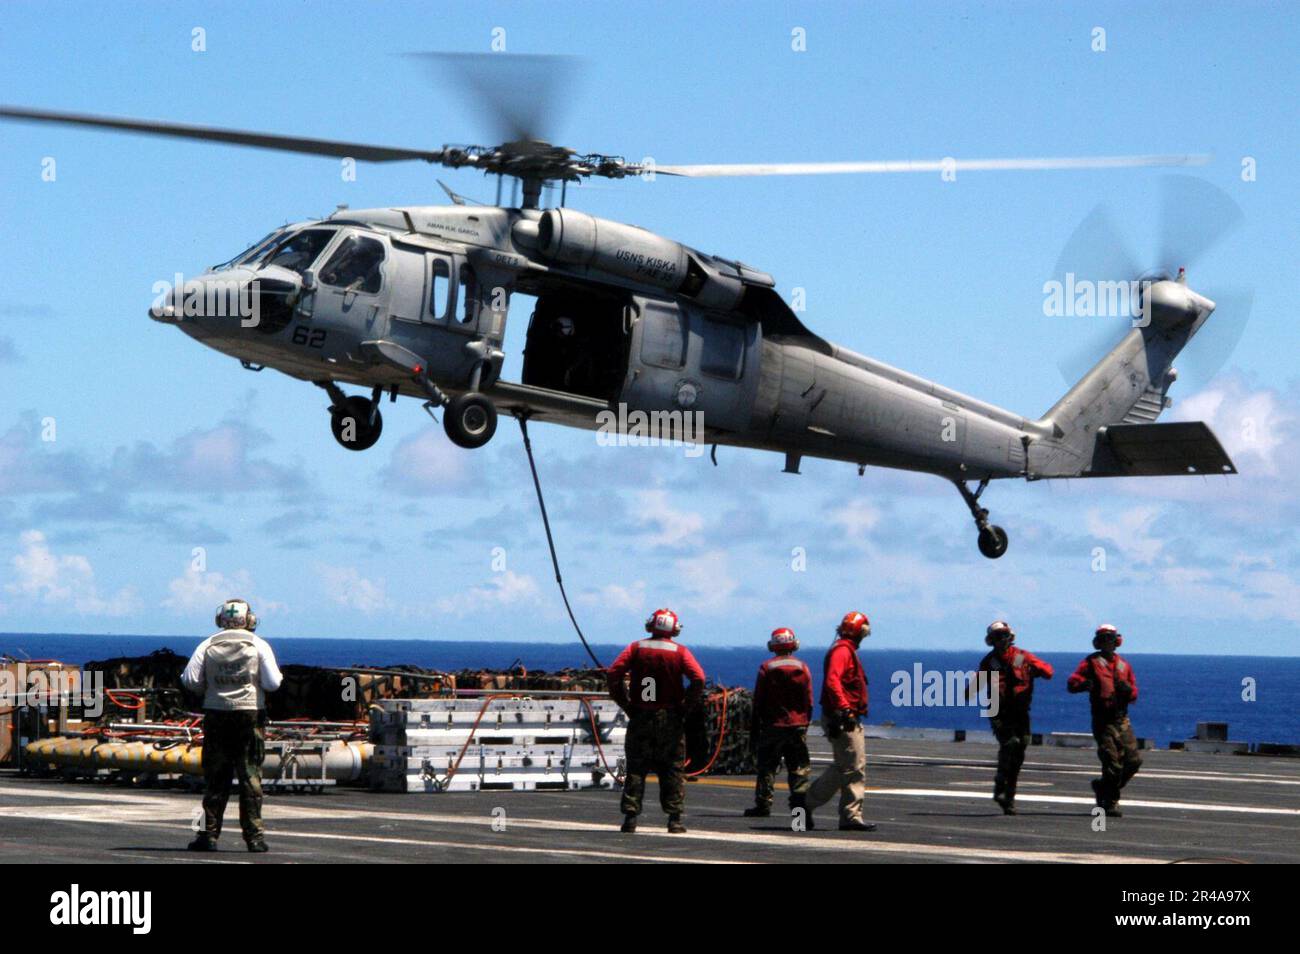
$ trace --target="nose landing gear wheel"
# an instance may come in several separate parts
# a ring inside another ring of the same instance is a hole
[[[497,425],[497,413],[490,399],[478,392],[469,392],[451,400],[445,408],[443,419],[444,428],[450,440],[461,447],[472,449],[485,445],[494,435]]]
[[[345,448],[354,451],[367,450],[376,443],[382,432],[382,417],[375,403],[364,397],[355,395],[345,398],[342,403],[336,403],[331,409],[331,429],[337,442]]]
[[[980,529],[978,537],[978,546],[982,555],[990,559],[996,559],[1000,557],[1006,552],[1008,544],[1008,537],[1004,529],[996,525],[988,525]]]

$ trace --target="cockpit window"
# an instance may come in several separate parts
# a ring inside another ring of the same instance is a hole
[[[213,268],[214,271],[233,267],[237,265],[246,263],[265,253],[273,243],[285,233],[287,229],[281,228],[273,231],[254,244],[231,259]]]
[[[300,273],[306,270],[315,260],[334,235],[337,229],[310,228],[298,232],[291,236],[276,243],[260,262],[263,267],[272,265],[279,266]]]
[[[381,268],[384,258],[383,244],[376,239],[354,234],[345,239],[334,252],[320,273],[320,281],[324,284],[353,291],[373,294],[379,292],[382,282]]]

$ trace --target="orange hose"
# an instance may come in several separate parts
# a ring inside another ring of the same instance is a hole
[[[587,698],[580,699],[586,707],[592,728],[593,738],[601,760],[608,774],[615,779],[617,784],[622,785],[625,779],[620,776],[609,766],[601,743],[599,731],[594,711]]]
[[[729,690],[722,688],[722,710],[720,716],[718,738],[712,755],[707,763],[697,771],[686,773],[686,777],[691,778],[704,774],[711,768],[719,754],[726,731]]]
[[[495,699],[502,698],[516,698],[518,694],[512,693],[489,694],[485,697],[467,738],[461,748],[454,762],[450,765],[446,775],[441,781],[434,777],[434,782],[444,789],[454,776],[475,734],[489,703]]]
[[[133,693],[123,692],[119,690],[105,689],[105,694],[109,701],[120,708],[131,710],[141,710],[145,708],[146,703],[144,698]],[[134,700],[134,704],[128,704],[119,700],[118,695],[124,697],[128,697]]]

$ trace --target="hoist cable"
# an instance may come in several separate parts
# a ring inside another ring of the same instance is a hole
[[[529,464],[557,583],[567,612],[573,626],[584,648],[596,667],[601,670],[605,668],[588,643],[571,607],[562,577],[552,533],[527,428],[527,414],[516,414]]]

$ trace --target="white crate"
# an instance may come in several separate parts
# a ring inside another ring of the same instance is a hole
[[[376,745],[371,765],[372,787],[382,790],[417,792],[511,790],[515,791],[560,790],[616,787],[613,772],[621,771],[627,722],[625,714],[610,700],[512,698],[485,701],[475,699],[383,700],[372,712],[372,740]],[[451,765],[458,765],[455,774],[448,777]]]

